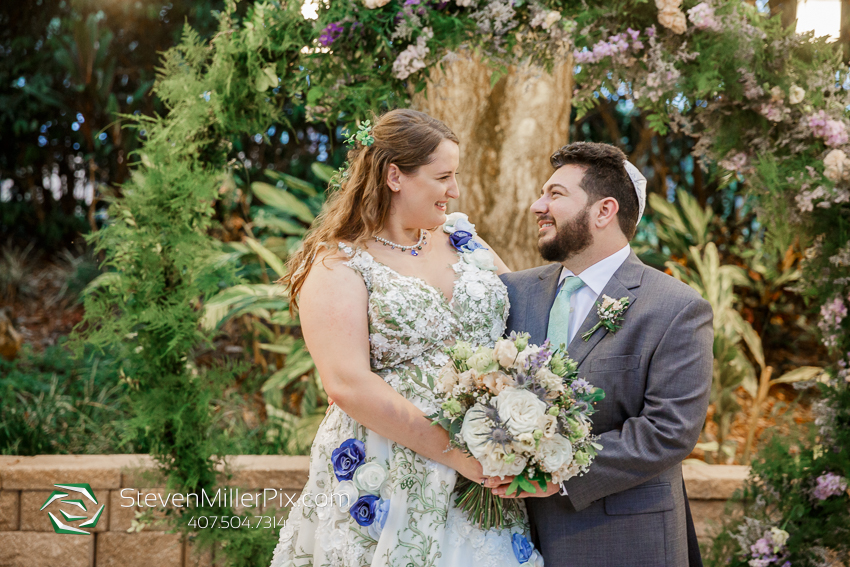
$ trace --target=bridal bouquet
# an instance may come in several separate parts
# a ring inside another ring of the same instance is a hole
[[[508,495],[521,491],[536,493],[535,483],[544,491],[549,481],[558,484],[574,476],[586,472],[601,446],[593,441],[589,416],[594,412],[593,403],[604,398],[604,392],[577,376],[577,364],[564,354],[550,347],[548,340],[541,346],[529,344],[529,334],[512,334],[510,338],[498,341],[493,348],[481,347],[475,349],[468,343],[459,341],[447,349],[451,361],[440,371],[434,390],[441,405],[439,410],[429,418],[449,431],[452,443],[481,462],[485,476],[515,477],[508,488]],[[490,490],[462,478],[457,485],[457,505],[468,512],[472,521],[484,529],[501,526],[519,518],[519,506],[516,500],[497,498]]]

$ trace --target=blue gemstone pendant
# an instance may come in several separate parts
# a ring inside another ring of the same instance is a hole
[[[415,250],[411,250],[411,255],[416,256],[418,256],[418,252]]]

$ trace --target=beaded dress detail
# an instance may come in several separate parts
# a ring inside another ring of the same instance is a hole
[[[301,496],[291,510],[274,553],[272,567],[450,567],[518,567],[511,542],[512,533],[528,534],[527,521],[501,529],[481,530],[468,521],[465,513],[455,508],[453,492],[457,478],[456,471],[424,457],[363,427],[333,404],[321,424],[311,450],[309,478]],[[452,267],[456,276],[451,299],[419,278],[401,274],[374,259],[367,251],[342,244],[338,247],[349,259],[343,264],[362,275],[368,292],[368,314],[372,370],[428,415],[438,408],[430,386],[448,359],[443,349],[457,340],[491,347],[503,335],[509,307],[507,290],[494,271],[482,269],[460,258]],[[381,490],[381,497],[390,501],[385,525],[362,527],[332,497],[341,482],[335,477],[331,458],[333,450],[352,437],[365,444],[366,462],[377,461],[389,470],[388,478]]]

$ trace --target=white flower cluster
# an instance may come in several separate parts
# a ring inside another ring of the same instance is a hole
[[[440,372],[435,389],[442,403],[438,419],[460,423],[460,435],[452,441],[464,448],[482,464],[486,476],[516,476],[528,471],[528,479],[544,474],[557,484],[585,470],[600,447],[592,442],[589,417],[591,402],[598,391],[583,380],[576,379],[574,362],[544,346],[529,345],[527,333],[497,341],[493,348],[481,347],[475,349],[466,342],[458,342],[448,350],[451,361]]]
[[[433,31],[428,27],[422,29],[415,45],[411,44],[403,51],[399,55],[393,63],[393,75],[400,80],[405,80],[412,74],[426,67],[425,59],[431,51],[427,46],[427,41],[433,38]]]
[[[681,34],[685,32],[687,27],[687,17],[681,9],[682,0],[654,0],[659,11],[658,18],[660,24],[677,34]]]

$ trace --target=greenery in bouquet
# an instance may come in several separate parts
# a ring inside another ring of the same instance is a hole
[[[509,495],[522,491],[536,493],[535,483],[544,491],[548,482],[560,483],[572,477],[586,472],[601,446],[594,441],[590,419],[596,402],[604,398],[604,392],[578,377],[576,363],[565,354],[552,348],[547,340],[542,346],[529,344],[529,335],[512,333],[509,338],[498,341],[493,348],[483,346],[476,348],[460,340],[446,350],[451,359],[440,373],[434,388],[441,406],[430,418],[449,431],[452,443],[481,462],[485,476],[514,477],[508,489]],[[473,521],[486,528],[498,526],[516,519],[517,506],[514,500],[501,501],[484,488],[467,481],[458,484],[458,506],[467,511]]]

